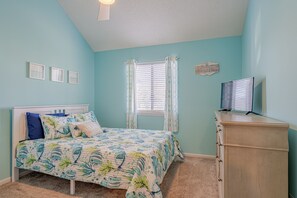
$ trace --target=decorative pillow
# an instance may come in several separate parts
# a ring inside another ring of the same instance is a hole
[[[84,136],[91,137],[99,133],[101,133],[103,132],[99,123],[98,122],[96,117],[93,111],[91,111],[87,113],[73,114],[71,115],[75,120],[77,123],[72,125],[70,128],[71,128],[71,132],[73,137]]]
[[[74,122],[75,120],[72,116],[62,117],[58,117],[47,115],[42,115],[40,117],[42,125],[43,126],[45,139],[54,139],[71,136],[70,130],[69,127],[69,122]]]
[[[81,136],[92,137],[97,134],[103,133],[103,131],[101,128],[101,127],[97,121],[95,122],[90,121],[87,121],[83,122],[77,122],[69,123],[70,130],[73,137],[77,137]]]
[[[27,121],[28,133],[29,139],[33,140],[36,139],[44,138],[44,131],[41,122],[39,115],[40,117],[40,115],[36,113],[32,113],[28,112],[26,113]],[[64,117],[67,116],[63,113],[58,113],[54,114],[46,114],[49,115],[60,117]]]
[[[73,114],[71,115],[75,118],[76,122],[83,122],[87,121],[98,122],[96,117],[93,111],[91,111],[87,113],[77,114]]]
[[[71,133],[72,137],[75,138],[83,135],[82,132],[82,130],[78,127],[83,123],[85,122],[71,122],[70,124],[69,122],[69,126]]]
[[[74,134],[76,132],[75,136],[76,135],[86,135],[88,137],[93,137],[93,136],[103,132],[101,128],[101,127],[98,122],[86,121],[87,122],[82,122],[75,124],[74,131],[71,131],[71,134]],[[73,128],[71,127],[70,127],[71,129]]]

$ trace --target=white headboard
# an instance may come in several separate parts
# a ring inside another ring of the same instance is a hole
[[[83,113],[88,112],[88,109],[89,105],[87,104],[82,104],[80,105],[66,105],[44,106],[34,106],[14,107],[12,111],[13,113],[12,127],[13,125],[12,132],[12,179],[13,181],[18,180],[18,171],[15,167],[16,148],[18,143],[23,140],[27,139],[28,135],[27,131],[26,112],[37,113],[41,114],[60,113],[64,112],[65,114],[78,113]]]

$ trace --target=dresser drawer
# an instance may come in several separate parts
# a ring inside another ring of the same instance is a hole
[[[218,183],[219,193],[219,197],[222,198],[224,197],[224,165],[223,161],[219,160],[218,161]]]
[[[217,120],[216,125],[217,131],[221,131],[223,127]]]
[[[288,124],[286,123],[262,116],[250,115],[246,115],[242,113],[234,112],[216,112],[217,121],[216,122],[216,148],[217,156],[216,160],[217,164],[217,175],[219,195],[220,198],[249,198],[253,197],[262,198],[271,198],[288,197]]]

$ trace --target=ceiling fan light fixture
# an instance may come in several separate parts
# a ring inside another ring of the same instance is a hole
[[[116,1],[114,0],[99,0],[100,3],[106,5],[111,5]]]

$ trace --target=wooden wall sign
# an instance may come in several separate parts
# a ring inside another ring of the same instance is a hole
[[[200,64],[196,66],[195,67],[195,73],[203,76],[207,75],[209,76],[214,74],[218,72],[219,72],[219,65],[218,63],[208,62],[206,63]]]

